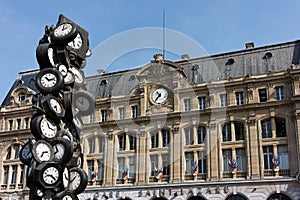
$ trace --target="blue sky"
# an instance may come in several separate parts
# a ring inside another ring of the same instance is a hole
[[[42,37],[45,25],[56,24],[59,14],[63,14],[89,31],[90,48],[94,53],[88,62],[86,74],[89,75],[102,67],[107,71],[115,71],[140,66],[147,63],[151,60],[154,53],[161,53],[160,45],[162,38],[160,34],[164,9],[165,13],[165,25],[168,30],[165,35],[166,39],[165,47],[167,51],[166,59],[176,60],[180,58],[179,54],[187,53],[196,57],[204,54],[188,47],[184,47],[185,41],[193,41],[203,48],[209,55],[243,49],[246,42],[254,42],[256,46],[260,46],[296,40],[300,38],[300,19],[299,15],[300,1],[296,0],[281,1],[277,0],[254,0],[250,1],[236,0],[212,0],[208,1],[200,0],[105,0],[73,1],[69,0],[59,1],[48,1],[34,0],[22,1],[0,0],[0,28],[0,56],[2,73],[0,73],[0,101],[3,100],[13,82],[17,77],[19,72],[38,68],[35,56],[35,51],[38,41]],[[125,46],[129,47],[113,56],[109,56]],[[157,27],[156,33],[151,34],[150,27]],[[172,52],[176,45],[181,51]],[[137,39],[131,32],[140,34]],[[114,58],[104,63],[105,58]],[[148,44],[158,42],[155,47]],[[175,33],[176,39],[172,38],[172,33]],[[127,42],[135,44],[133,48]],[[183,36],[182,42],[177,41]],[[148,40],[147,45],[142,42]],[[142,30],[141,33],[135,30]]]

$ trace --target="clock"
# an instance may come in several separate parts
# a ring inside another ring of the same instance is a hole
[[[51,38],[54,43],[65,44],[66,44],[75,39],[77,35],[78,31],[77,27],[74,23],[70,22],[63,22],[65,23],[58,24],[54,29],[51,35]]]
[[[32,142],[31,140],[33,139],[31,139],[23,145],[19,153],[19,157],[22,163],[27,164],[25,165],[29,165],[31,161],[33,158],[33,156],[31,150]]]
[[[78,49],[81,48],[83,43],[82,38],[79,32],[76,37],[75,37],[73,41],[69,42],[68,45],[69,46],[74,49]]]
[[[151,97],[152,102],[156,104],[161,104],[165,103],[168,99],[169,95],[168,90],[162,87],[160,87],[156,89],[152,92]]]
[[[48,94],[49,93],[53,93],[58,91],[61,90],[64,85],[64,79],[61,73],[55,68],[48,68],[40,70],[36,77],[36,86],[38,90],[42,93]]]
[[[65,192],[60,193],[55,196],[53,200],[79,200],[79,198],[74,194],[68,191],[63,191]]]
[[[60,65],[56,68],[60,71],[64,78],[64,83],[65,85],[69,85],[73,83],[74,83],[75,79],[74,74],[70,71],[68,69],[65,65],[62,64]]]
[[[55,52],[53,48],[51,43],[42,43],[44,44],[39,44],[36,50],[36,56],[38,63],[40,67],[40,69],[49,68],[54,67],[55,65]]]
[[[35,138],[38,139],[45,139],[47,140],[52,139],[57,136],[58,132],[58,128],[56,124],[52,119],[48,118],[44,115],[34,115],[32,119],[30,125],[31,131]]]
[[[95,105],[94,98],[90,93],[84,90],[80,89],[74,93],[74,101],[73,99],[75,106],[74,104],[76,112],[77,111],[76,115],[82,116],[86,116],[94,112]]]
[[[62,137],[58,137],[51,141],[51,146],[52,144],[54,152],[54,156],[53,160],[63,165],[64,164],[68,163],[72,157],[73,153],[73,147],[70,140],[67,139]]]
[[[75,152],[74,152],[72,157],[70,161],[67,164],[68,167],[70,168],[79,167],[77,168],[82,168],[83,166],[83,154],[79,151]]]
[[[71,193],[78,194],[84,191],[87,185],[88,181],[88,177],[86,173],[83,169],[75,167],[70,169],[70,181],[69,190],[73,192]]]
[[[44,110],[46,114],[47,115],[53,119],[64,117],[64,108],[62,102],[57,98],[52,95],[48,94],[49,95],[43,96],[42,101],[42,103]]]
[[[69,69],[74,75],[75,79],[75,83],[77,86],[81,86],[85,84],[84,74],[83,71],[78,69],[74,67],[70,67]]]
[[[67,121],[73,120],[73,116],[72,101],[73,93],[70,91],[63,91],[63,100],[65,111],[65,117]]]
[[[42,186],[35,184],[33,184],[29,186],[30,190],[30,197],[36,199],[42,199],[42,198],[44,195],[45,194],[43,188],[42,190]]]
[[[65,189],[68,188],[69,184],[69,179],[70,181],[69,175],[70,177],[69,169],[66,167],[65,166],[63,173],[63,186]]]
[[[60,183],[61,185],[63,171],[58,163],[54,162],[43,162],[37,166],[36,169],[36,180],[41,183],[41,184],[45,189],[52,188],[56,188]]]
[[[53,158],[54,154],[52,146],[47,142],[43,140],[39,140],[39,141],[34,142],[32,148],[32,153],[36,161],[40,163],[42,162],[51,161]]]

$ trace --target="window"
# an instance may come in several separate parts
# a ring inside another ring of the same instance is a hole
[[[24,93],[20,93],[18,97],[19,102],[23,102],[26,98],[26,94]]]
[[[132,106],[132,118],[137,118],[138,116],[138,106]]]
[[[273,155],[273,146],[264,146],[263,148],[264,164],[264,169],[272,169],[273,167],[272,163]]]
[[[98,166],[98,171],[97,169],[98,175],[97,179],[99,180],[103,180],[104,168],[104,164],[103,160],[97,160]]]
[[[186,169],[185,174],[192,174],[194,173],[193,170],[192,166],[194,165],[194,153],[192,152],[186,152],[185,155],[185,159]]]
[[[245,130],[243,123],[238,122],[234,122],[235,132],[235,137],[236,141],[240,140],[244,140]]]
[[[130,156],[132,157],[129,157],[129,166],[128,173],[128,177],[133,178],[135,178],[136,164],[136,158],[134,156]]]
[[[240,171],[246,171],[246,153],[244,148],[239,148],[237,149],[236,150],[236,160],[238,164],[237,170]]]
[[[163,141],[162,142],[162,146],[165,147],[169,146],[170,140],[170,134],[169,130],[164,130],[163,128],[162,133],[162,137]]]
[[[226,172],[231,171],[233,170],[229,167],[228,163],[231,162],[232,162],[232,150],[230,149],[225,149],[222,151],[223,157],[223,171]]]
[[[100,136],[99,135],[98,140],[99,153],[103,153],[105,148],[105,137],[104,136]]]
[[[122,107],[120,108],[119,109],[119,119],[124,119],[125,117],[125,109],[126,108]]]
[[[91,180],[93,179],[92,175],[94,172],[94,160],[87,160],[88,170],[88,180],[92,181]]]
[[[118,178],[123,178],[123,173],[125,170],[125,158],[118,158],[118,170],[119,168]]]
[[[16,184],[17,170],[17,165],[12,165],[12,171],[11,180],[11,184]]]
[[[119,151],[125,151],[126,149],[126,134],[123,134],[118,136],[119,142]]]
[[[13,120],[9,120],[9,126],[8,130],[10,131],[13,130]]]
[[[21,119],[17,119],[17,130],[20,130],[21,128]]]
[[[244,104],[244,102],[243,99],[244,101],[243,96],[243,92],[236,92],[236,105],[240,105]]]
[[[199,110],[202,110],[206,109],[206,97],[199,97],[198,100],[199,106]]]
[[[277,118],[276,116],[275,120],[276,126],[276,137],[286,137],[286,132],[285,119],[281,118]]]
[[[19,144],[15,144],[13,145],[14,153],[14,159],[18,159],[19,158],[19,154],[20,146]]]
[[[130,150],[136,150],[136,136],[134,135],[129,135]]]
[[[227,94],[220,94],[220,106],[222,107],[226,107],[228,105],[227,100]]]
[[[101,110],[101,118],[102,122],[106,122],[107,120],[108,115],[108,111],[106,110]]]
[[[3,166],[3,184],[7,185],[8,183],[8,178],[9,170],[9,166]]]
[[[203,144],[205,141],[206,134],[206,130],[205,127],[201,126],[199,126],[197,130],[198,142],[198,144]]]
[[[266,88],[262,88],[264,89],[260,89],[258,90],[259,94],[259,101],[262,102],[266,102],[267,100],[267,92]]]
[[[13,147],[10,146],[7,151],[6,158],[6,160],[10,160],[11,158],[11,148]]]
[[[95,113],[94,112],[90,114],[89,119],[89,123],[94,123],[95,121]]]
[[[19,183],[22,184],[24,183],[24,165],[20,165],[20,178]]]
[[[184,111],[190,111],[191,109],[191,103],[190,99],[184,99]]]
[[[158,169],[158,155],[150,155],[151,165],[151,176],[155,176],[156,174],[156,169]]]
[[[158,132],[152,132],[151,135],[151,148],[158,148],[158,141],[159,143],[158,139],[159,141]]]
[[[25,127],[23,128],[28,129],[29,127],[29,117],[28,117],[26,118],[25,119]]]
[[[194,140],[193,127],[191,127],[183,129],[185,130],[185,145],[192,145],[194,144]]]
[[[269,119],[261,121],[262,133],[262,138],[272,138],[272,128],[271,121],[272,120]]]
[[[206,152],[204,151],[199,151],[198,154],[198,173],[205,173],[207,172],[206,167],[207,158],[206,157]]]
[[[228,123],[224,125],[222,129],[222,136],[223,142],[230,141],[232,140],[231,129],[231,123]]]
[[[162,154],[162,161],[163,171],[163,175],[170,175],[170,165],[169,154]]]
[[[289,161],[288,150],[288,146],[286,145],[279,145],[277,146],[278,154],[278,158],[280,161],[280,166],[279,164],[280,169],[289,169]]]
[[[283,86],[279,86],[275,88],[276,92],[275,94],[276,96],[276,100],[283,100],[284,98],[284,87]]]
[[[89,149],[89,153],[95,153],[95,138],[93,137],[94,138],[89,138],[88,141]]]

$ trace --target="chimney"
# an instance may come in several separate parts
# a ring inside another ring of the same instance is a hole
[[[162,54],[156,54],[152,57],[154,57],[155,61],[160,61],[164,60],[164,58]]]
[[[97,71],[99,75],[103,75],[105,73],[104,69],[101,69],[97,70]]]
[[[245,44],[246,49],[249,49],[254,48],[254,42],[250,42]]]
[[[188,54],[184,54],[180,56],[182,57],[181,58],[184,60],[189,60],[190,58]]]

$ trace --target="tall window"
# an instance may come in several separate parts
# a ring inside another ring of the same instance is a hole
[[[153,132],[151,134],[151,148],[158,148],[158,144],[159,140],[158,133],[157,131]]]
[[[232,150],[230,149],[225,149],[222,151],[223,159],[223,171],[225,172],[232,171],[232,170],[229,166],[228,164],[230,160],[231,162],[232,160]]]
[[[119,119],[124,119],[125,117],[125,109],[126,108],[122,107],[120,108],[119,109]]]
[[[184,111],[190,111],[191,109],[191,100],[189,99],[184,99]]]
[[[87,160],[88,168],[88,180],[90,180],[91,182],[92,178],[92,174],[94,171],[94,160]]]
[[[99,180],[103,180],[104,168],[104,164],[103,160],[97,160],[98,166],[98,170],[97,168],[98,175],[97,179]]]
[[[162,154],[162,161],[163,171],[163,175],[170,175],[170,163],[169,154]]]
[[[198,154],[198,173],[206,173],[207,171],[206,166],[207,160],[206,155],[206,151],[199,151]]]
[[[163,141],[162,142],[162,146],[165,147],[169,146],[170,140],[170,134],[169,130],[164,130],[163,128],[162,133],[162,137]]]
[[[119,151],[125,151],[126,149],[126,134],[122,134],[118,136],[119,142]]]
[[[89,153],[95,153],[95,138],[93,137],[91,138],[89,138],[88,141],[89,149]]]
[[[278,158],[280,161],[280,166],[279,164],[280,169],[289,169],[289,161],[288,150],[288,146],[286,145],[279,145],[277,146],[278,154]]]
[[[134,105],[136,106],[132,106],[132,118],[137,118],[138,116],[138,106]]]
[[[94,112],[90,114],[89,117],[89,123],[94,123],[95,119],[95,113]]]
[[[13,120],[9,120],[9,125],[8,130],[11,130],[9,131],[13,130]]]
[[[227,94],[220,94],[220,106],[222,107],[226,107],[228,105],[227,98]]]
[[[236,141],[240,140],[244,140],[245,138],[245,131],[244,124],[240,122],[234,122],[235,132],[235,137]]]
[[[10,160],[11,158],[12,147],[10,146],[7,151],[6,158],[6,160]]]
[[[17,119],[17,130],[20,130],[21,128],[21,119],[19,119],[21,118]]]
[[[284,87],[283,86],[279,86],[275,88],[276,92],[275,96],[276,94],[276,100],[283,100],[284,98]]]
[[[106,122],[107,120],[108,115],[108,111],[106,110],[101,110],[101,118],[102,122]]]
[[[198,126],[197,131],[198,140],[198,144],[203,144],[205,142],[206,134],[206,128],[203,126]]]
[[[122,158],[118,158],[118,178],[123,178],[123,173],[125,169],[125,159],[123,156]]]
[[[9,170],[9,166],[3,166],[3,184],[6,185],[8,184],[8,178]]]
[[[198,105],[199,103],[198,107],[199,105],[199,110],[203,110],[206,109],[206,97],[198,97]]]
[[[105,148],[105,137],[104,136],[100,136],[99,135],[98,140],[99,153],[103,153]]]
[[[262,134],[262,138],[272,138],[272,126],[271,119],[269,119],[261,121]]]
[[[17,171],[17,167],[19,166],[16,165],[12,165],[12,171],[11,180],[11,184],[16,184]]]
[[[136,158],[134,156],[130,156],[132,157],[129,157],[129,163],[128,176],[131,178],[135,178],[136,164]]]
[[[286,137],[286,130],[285,119],[281,118],[277,118],[276,116],[275,120],[276,126],[276,137]]]
[[[185,145],[192,145],[194,144],[194,140],[193,127],[191,127],[183,129],[185,130]]]
[[[244,104],[244,101],[243,92],[236,92],[236,105],[240,105]]]
[[[273,167],[272,163],[273,155],[273,146],[264,146],[263,148],[264,164],[264,169],[272,169]]]
[[[231,129],[231,123],[229,123],[225,124],[222,128],[222,136],[223,142],[230,141],[232,140]]]
[[[136,136],[134,135],[129,135],[130,150],[135,150],[136,148]]]
[[[243,148],[239,148],[237,149],[236,150],[236,160],[238,164],[238,171],[246,171],[246,156],[245,149]]]
[[[23,128],[28,129],[29,127],[29,117],[28,117],[26,118],[25,119],[25,127]]]
[[[260,102],[266,102],[267,100],[267,92],[266,88],[262,88],[264,89],[260,89],[258,90],[259,94],[259,98]]]
[[[155,176],[156,174],[156,170],[154,170],[159,168],[158,163],[158,155],[150,155],[151,165],[151,176]]]
[[[24,164],[20,165],[20,176],[19,183],[22,184],[24,183],[24,165],[22,165]]]
[[[192,167],[194,163],[194,152],[186,152],[185,155],[185,159],[186,169],[185,174],[193,174],[193,170]]]
[[[19,158],[19,154],[20,146],[19,144],[15,144],[13,145],[14,153],[14,159],[18,159]]]

